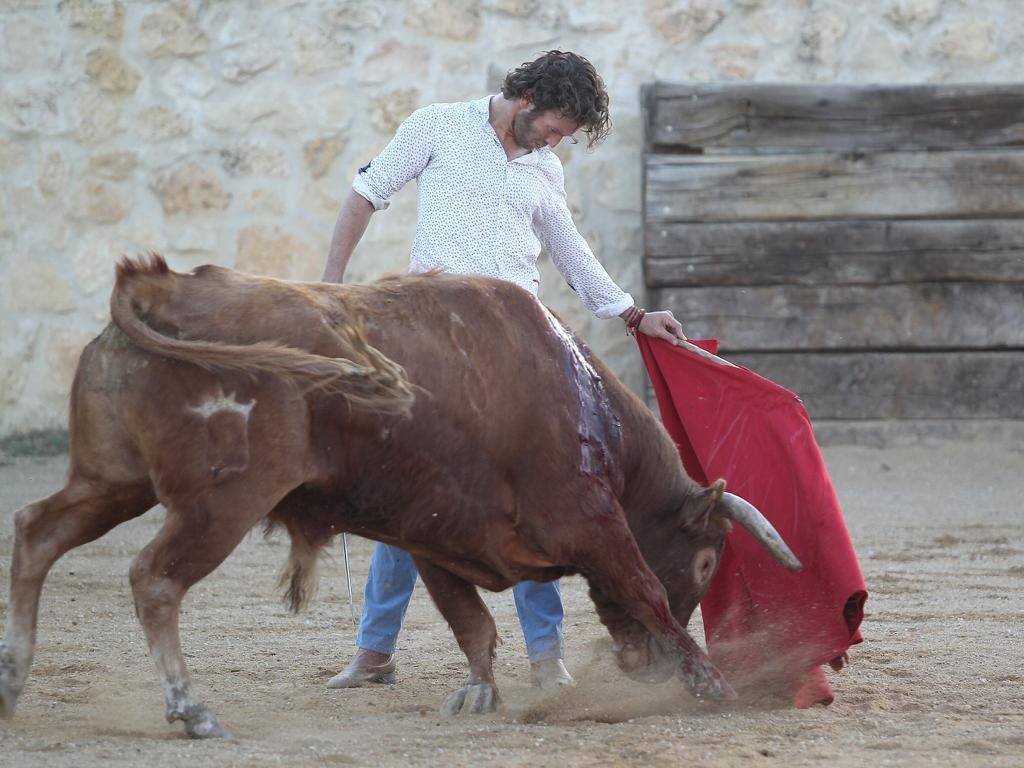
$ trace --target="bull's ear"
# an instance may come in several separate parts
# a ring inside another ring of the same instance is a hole
[[[706,488],[702,490],[698,496],[696,506],[696,514],[686,524],[697,530],[702,530],[706,529],[712,513],[725,491],[726,484],[723,479],[719,479]]]
[[[712,485],[708,487],[707,492],[713,496],[713,500],[712,504],[716,503],[721,500],[722,496],[725,491],[726,485],[726,481],[723,479],[717,479]]]

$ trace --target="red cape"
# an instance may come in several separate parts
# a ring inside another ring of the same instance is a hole
[[[657,398],[664,425],[675,441],[688,474],[703,485],[723,477],[729,490],[757,506],[773,524],[805,567],[801,573],[786,572],[746,531],[736,526],[728,536],[719,569],[701,605],[710,657],[734,685],[749,692],[780,691],[792,696],[796,707],[830,703],[834,698],[820,665],[830,663],[839,668],[849,646],[863,640],[858,630],[868,592],[833,488],[804,407],[796,395],[742,367],[725,365],[695,352],[644,336],[637,338]],[[716,354],[718,341],[690,341],[697,346]]]

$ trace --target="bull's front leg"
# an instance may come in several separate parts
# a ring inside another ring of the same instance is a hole
[[[590,584],[603,620],[619,642],[624,634],[636,646],[628,649],[624,661],[638,671],[647,664],[655,680],[663,674],[664,655],[674,658],[676,671],[682,681],[695,695],[718,699],[736,699],[735,692],[700,647],[672,615],[664,587],[647,565],[620,509],[616,504],[593,529],[576,553],[577,566]],[[649,632],[651,637],[646,640],[630,630],[630,624],[622,615],[627,614]],[[629,654],[639,654],[631,661]]]
[[[490,713],[496,711],[499,698],[493,675],[493,663],[497,634],[493,619],[478,593],[476,587],[463,579],[421,558],[414,558],[419,573],[433,600],[451,628],[469,663],[469,677],[466,684],[448,698],[441,710],[445,715]]]
[[[675,653],[664,645],[660,639],[632,617],[629,613],[616,602],[610,599],[591,583],[589,593],[600,619],[611,635],[614,642],[615,659],[619,668],[633,680],[644,683],[663,683],[674,675],[678,666]]]

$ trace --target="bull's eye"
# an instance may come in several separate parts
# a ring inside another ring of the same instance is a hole
[[[716,554],[714,548],[705,548],[698,552],[694,559],[694,575],[695,581],[699,584],[704,584],[710,579],[715,567],[716,561]]]

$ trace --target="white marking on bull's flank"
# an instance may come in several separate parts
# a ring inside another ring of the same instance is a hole
[[[205,400],[197,406],[187,406],[189,410],[206,419],[219,412],[225,411],[237,413],[248,420],[251,411],[256,403],[255,399],[245,403],[238,402],[235,397],[235,393],[224,394],[221,390],[215,395]]]

